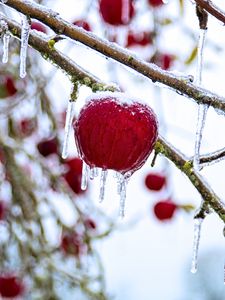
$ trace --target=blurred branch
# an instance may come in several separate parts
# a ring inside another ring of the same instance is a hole
[[[225,12],[224,12],[211,1],[209,0],[194,0],[198,6],[202,7],[204,9],[210,14],[216,18],[224,24],[225,24]]]
[[[38,20],[42,22],[48,26],[58,34],[66,36],[71,39],[79,42],[101,53],[106,56],[111,58],[129,67],[148,78],[154,82],[158,82],[171,88],[176,90],[179,94],[187,96],[195,100],[199,104],[206,104],[220,110],[225,112],[225,98],[218,95],[210,91],[197,86],[192,83],[190,76],[180,76],[171,72],[165,71],[153,64],[148,63],[138,58],[132,53],[115,44],[102,39],[93,33],[88,32],[71,24],[60,17],[59,14],[47,8],[29,1],[9,0],[5,4],[13,8],[22,13]],[[46,49],[47,56],[52,51]]]

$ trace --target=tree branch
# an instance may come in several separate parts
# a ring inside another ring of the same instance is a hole
[[[220,21],[225,25],[225,12],[224,12],[211,1],[209,0],[195,0],[196,4],[203,8],[204,9],[210,14],[216,18]]]
[[[29,45],[39,52],[46,60],[50,60],[53,64],[67,73],[71,77],[72,81],[77,81],[90,87],[93,90],[107,90],[114,91],[115,87],[107,85],[101,81],[96,77],[78,65],[68,57],[64,54],[52,47],[50,42],[53,40],[45,39],[39,35],[32,31],[31,30],[29,37]],[[0,13],[0,19],[5,21],[8,25],[8,28],[12,34],[16,37],[20,39],[21,32],[21,28],[19,24],[15,21],[11,20],[4,15]]]
[[[79,42],[101,53],[106,56],[111,58],[129,67],[148,78],[154,82],[158,82],[171,88],[176,90],[180,94],[184,95],[194,100],[199,104],[206,104],[215,108],[216,109],[221,110],[225,112],[225,98],[218,95],[210,91],[197,86],[190,82],[190,77],[179,76],[167,71],[164,71],[155,65],[144,61],[136,57],[133,53],[126,50],[114,43],[109,42],[100,38],[94,34],[72,25],[72,24],[64,20],[55,12],[42,6],[26,0],[25,1],[15,0],[8,0],[5,4],[24,14],[41,21],[52,29],[58,34],[66,36],[71,39]]]
[[[170,160],[185,174],[186,174],[189,179],[201,195],[205,204],[209,204],[225,223],[225,206],[204,179],[199,173],[193,170],[192,162],[187,160],[185,156],[170,144],[161,137],[158,140],[155,147],[155,151],[162,154]]]
[[[199,192],[206,203],[210,205],[223,221],[225,224],[225,208],[219,198],[214,192],[207,184],[200,174],[199,174],[193,170],[191,162],[186,159],[180,152],[167,142],[163,138],[159,137],[155,149],[157,153],[161,153],[174,163],[180,170],[186,174],[189,179]],[[38,51],[45,54],[53,63],[57,65],[71,76],[79,80],[83,80],[85,78],[89,78],[94,85],[96,83],[103,87],[104,85],[99,79],[94,77],[83,69],[82,69],[64,55],[57,50],[50,48],[48,41],[43,38],[32,32],[31,31],[29,39],[29,44]],[[11,31],[15,36],[19,38],[20,36],[21,29],[18,23],[15,22],[6,17],[1,16],[7,23]]]

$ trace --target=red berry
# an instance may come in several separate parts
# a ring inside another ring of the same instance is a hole
[[[97,226],[94,220],[93,220],[89,218],[85,220],[84,221],[84,226],[89,230],[94,230],[98,227]]]
[[[152,42],[151,32],[139,32],[137,33],[130,31],[129,30],[127,38],[127,42],[126,47],[137,46],[137,45],[142,46],[146,46],[153,43]]]
[[[81,27],[86,30],[89,31],[91,31],[91,27],[90,27],[89,23],[84,20],[77,20],[73,22],[73,24],[79,27]]]
[[[157,53],[151,58],[151,62],[154,63],[163,69],[166,70],[170,69],[170,67],[171,67],[173,63],[175,58],[174,55],[169,54]]]
[[[66,254],[73,255],[77,257],[78,257],[83,254],[84,254],[85,250],[85,245],[83,241],[82,236],[78,234],[75,232],[71,233],[66,233],[62,236],[61,243],[61,247],[62,251]]]
[[[166,177],[163,175],[155,173],[150,173],[146,176],[145,180],[145,184],[148,189],[154,191],[158,191],[162,189],[165,186],[166,182]]]
[[[0,201],[0,221],[4,220],[5,218],[7,208],[5,202],[4,201]]]
[[[64,161],[64,165],[65,163],[73,173],[81,176],[82,174],[82,164],[83,164],[81,159],[77,157],[73,157],[75,158],[68,159]]]
[[[19,124],[18,129],[19,129],[19,133],[24,137],[28,137],[29,136],[35,131],[37,124],[35,119],[33,118],[31,119],[22,119]]]
[[[46,157],[52,154],[58,154],[58,142],[56,138],[55,137],[51,139],[47,139],[43,140],[37,144],[37,147],[39,152],[42,156]]]
[[[166,201],[161,201],[157,203],[156,204],[154,207],[154,211],[156,218],[162,221],[171,219],[173,217],[174,213],[177,208],[177,205],[170,200],[164,200]]]
[[[156,117],[154,113],[150,107],[135,100],[133,101],[122,94],[118,93],[101,93],[91,96],[81,111],[77,119],[73,124],[75,135],[75,141],[81,157],[90,167],[98,167],[104,169],[112,169],[123,174],[130,172],[131,174],[142,166],[152,151],[156,141],[158,133],[158,125]]]
[[[17,90],[15,86],[14,81],[12,78],[12,77],[7,76],[5,79],[5,87],[7,92],[7,96],[14,96],[17,92]]]
[[[154,8],[162,6],[164,4],[163,0],[148,0],[149,5]]]
[[[104,21],[109,24],[117,26],[120,25],[125,25],[129,24],[135,12],[134,7],[133,0],[100,0],[99,7],[100,12]]]
[[[3,297],[8,298],[12,298],[17,297],[22,295],[24,291],[24,286],[22,282],[19,278],[14,275],[0,275],[0,295]]]
[[[70,170],[65,174],[63,175],[65,180],[70,187],[73,191],[74,193],[78,195],[84,193],[85,191],[81,189],[81,181],[82,175],[80,174],[78,174],[72,170]]]
[[[43,24],[38,22],[32,21],[31,25],[31,29],[34,30],[36,30],[46,34],[47,33],[47,29],[46,28]]]

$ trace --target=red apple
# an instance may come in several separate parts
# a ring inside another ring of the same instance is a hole
[[[50,139],[45,139],[41,141],[37,144],[37,147],[39,152],[42,156],[46,157],[52,154],[58,154],[58,142],[56,138],[55,137]]]
[[[41,23],[40,22],[32,21],[31,25],[31,29],[34,30],[36,30],[43,33],[47,34],[47,30],[45,26]]]
[[[158,219],[161,221],[169,220],[173,217],[176,210],[178,206],[170,199],[166,199],[168,200],[162,200],[155,204],[154,209],[154,213],[157,219]]]
[[[10,299],[15,297],[22,296],[22,295],[24,292],[24,285],[21,279],[14,275],[10,274],[6,274],[4,275],[0,275],[0,295],[5,298],[10,298]]]
[[[84,29],[88,31],[92,31],[91,30],[90,24],[86,21],[81,19],[82,20],[77,20],[73,22],[73,24]]]
[[[166,182],[166,177],[163,175],[159,173],[149,173],[145,178],[145,184],[148,189],[152,191],[159,191],[165,186]]]
[[[158,134],[158,124],[157,119],[152,109],[147,105],[131,99],[121,93],[101,93],[93,95],[88,99],[86,104],[82,109],[77,119],[73,124],[75,135],[75,141],[81,158],[91,167],[98,167],[104,169],[111,169],[120,172],[121,174],[132,173],[138,169],[144,164],[154,147]]]
[[[100,0],[99,3],[99,10],[102,17],[105,22],[115,26],[121,25],[125,25],[129,24],[135,13],[134,4],[133,5],[133,0]]]

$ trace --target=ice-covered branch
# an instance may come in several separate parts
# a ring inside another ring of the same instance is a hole
[[[192,169],[192,163],[186,158],[176,149],[162,138],[159,139],[156,145],[156,151],[164,155],[176,165],[179,169],[185,173],[201,195],[204,201],[210,205],[225,223],[225,209],[222,203],[218,197],[213,191],[207,184],[201,176]],[[29,38],[29,44],[38,51],[48,56],[48,57],[53,63],[57,65],[69,75],[73,78],[77,78],[78,80],[82,80],[85,78],[89,78],[90,82],[94,85],[105,86],[99,79],[94,77],[83,69],[82,69],[71,60],[57,50],[52,50],[49,45],[48,41],[34,33],[31,32]],[[0,15],[7,22],[9,29],[13,34],[19,38],[21,30],[19,24],[7,18]]]
[[[192,162],[188,161],[188,159],[181,153],[170,144],[162,138],[159,138],[155,148],[156,152],[161,153],[170,160],[185,174],[186,174],[189,179],[202,196],[204,202],[210,206],[219,216],[225,223],[225,206],[200,174],[193,169]]]
[[[225,12],[223,11],[211,1],[209,0],[194,0],[196,3],[198,5],[204,9],[210,14],[216,18],[224,24],[225,24]]]
[[[190,81],[186,75],[186,77],[177,75],[171,72],[164,71],[153,64],[148,63],[138,58],[131,52],[129,52],[114,43],[110,43],[94,34],[77,27],[68,22],[63,19],[55,12],[42,6],[30,1],[8,0],[6,5],[13,8],[22,13],[38,20],[42,22],[54,30],[57,34],[66,36],[71,39],[79,42],[89,47],[90,48],[99,52],[106,56],[111,58],[120,63],[129,67],[155,82],[160,83],[173,89],[177,92],[194,100],[199,104],[206,104],[220,110],[225,112],[225,98],[203,88],[197,86]]]
[[[115,88],[106,84],[105,84],[96,77],[76,64],[75,62],[71,60],[64,54],[52,47],[50,42],[53,40],[46,39],[42,37],[34,32],[30,32],[29,39],[29,45],[41,53],[44,58],[49,60],[55,65],[56,65],[67,73],[72,79],[72,80],[77,81],[88,86],[94,90],[100,89],[105,90],[114,90]],[[5,21],[8,25],[8,27],[11,32],[15,37],[20,38],[21,32],[21,28],[20,24],[6,17],[0,13],[0,19]]]

